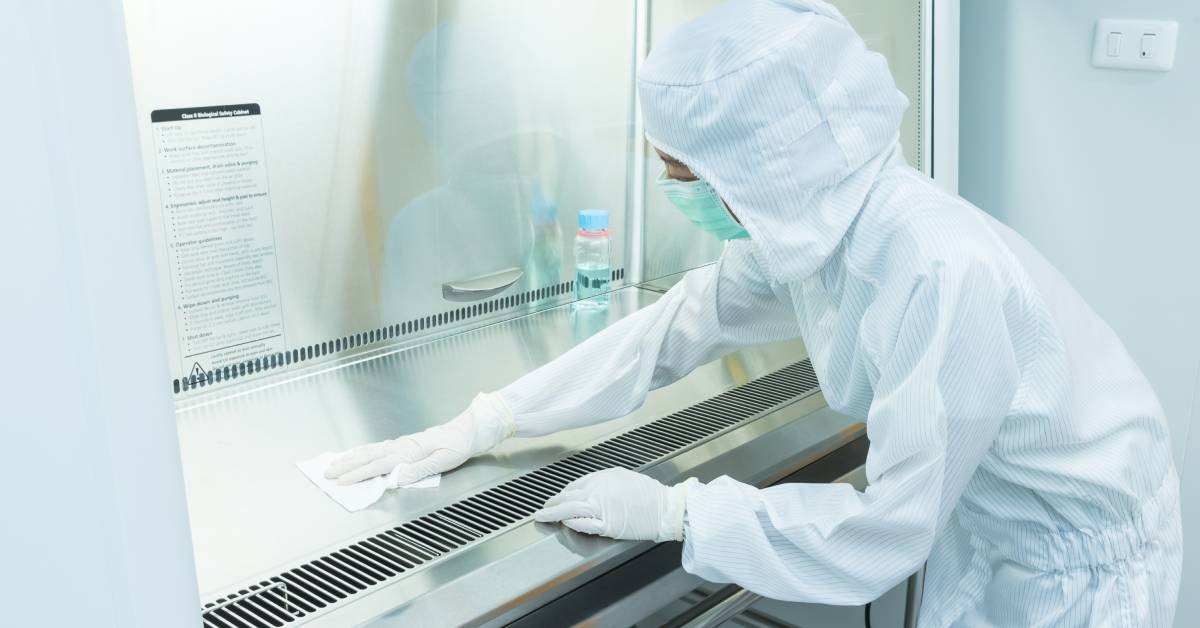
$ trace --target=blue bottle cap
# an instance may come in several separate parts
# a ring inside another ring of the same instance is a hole
[[[578,217],[578,224],[580,230],[592,232],[598,232],[607,230],[609,225],[609,211],[605,209],[587,209],[579,211]]]

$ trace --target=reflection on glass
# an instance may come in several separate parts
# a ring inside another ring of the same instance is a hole
[[[692,227],[652,185],[663,166],[651,149],[632,134],[636,2],[605,0],[432,0],[427,2],[286,0],[215,0],[201,4],[124,0],[149,198],[158,199],[149,114],[154,109],[248,102],[260,104],[286,345],[306,364],[403,339],[475,325],[485,317],[509,317],[571,297],[539,290],[576,278],[572,245],[578,210],[597,207],[610,209],[613,273],[650,280],[708,263],[720,255],[721,243]],[[902,137],[907,151],[916,150],[920,21],[911,4],[879,6],[866,0],[836,0],[872,46],[887,52],[899,85],[914,103]],[[650,47],[680,23],[717,4],[717,0],[655,0],[649,4]],[[169,269],[160,263],[164,321],[174,316]],[[164,233],[161,208],[154,199],[148,212],[154,234]],[[635,186],[647,184],[642,208],[627,207]],[[470,288],[453,300],[445,297],[445,283]],[[644,151],[646,169],[633,173],[633,150]],[[183,361],[177,346],[170,346],[172,365]],[[632,259],[641,259],[640,269],[626,268]],[[245,28],[228,28],[232,15]]]
[[[563,230],[559,222],[557,205],[546,198],[540,190],[536,188],[531,209],[532,231],[532,247],[529,271],[530,283],[535,286],[548,286],[560,282],[563,269]]]
[[[398,320],[426,311],[443,310],[441,284],[472,279],[512,268],[522,268],[532,281],[545,279],[547,274],[560,275],[561,269],[529,268],[534,260],[534,211],[543,221],[562,184],[563,167],[570,162],[568,146],[559,133],[557,97],[542,84],[524,79],[530,74],[544,76],[535,65],[538,58],[520,42],[504,36],[504,30],[467,24],[439,24],[417,42],[406,66],[407,99],[434,154],[443,183],[413,199],[392,216],[385,229],[382,291],[382,318]]]
[[[598,2],[562,4],[542,1],[497,6],[482,2],[449,2],[441,20],[404,49],[403,75],[389,79],[403,84],[403,93],[384,91],[378,112],[382,129],[396,110],[411,112],[421,142],[400,144],[404,134],[378,136],[376,174],[383,234],[379,290],[380,316],[384,321],[403,320],[461,306],[447,301],[445,285],[481,284],[480,278],[519,276],[510,287],[496,282],[499,292],[480,291],[480,299],[534,293],[526,310],[559,295],[544,289],[573,280],[573,257],[563,233],[574,233],[575,212],[584,207],[609,206],[617,208],[613,222],[623,226],[628,152],[630,59],[619,44],[631,41],[628,23],[620,19],[631,7]],[[411,180],[394,180],[386,174],[414,162],[430,162],[437,185],[414,194]],[[585,45],[599,54],[577,59],[563,51]],[[619,27],[608,31],[591,30],[604,22]],[[457,292],[459,302],[471,300]]]
[[[702,232],[689,222],[663,195],[654,182],[665,167],[652,146],[645,145],[645,166],[640,184],[644,187],[644,244],[642,276],[647,280],[668,276],[715,261],[720,255],[723,245],[719,240]],[[650,4],[650,49],[681,24],[720,4],[720,0],[656,0]]]
[[[609,324],[607,308],[580,308],[576,307],[571,310],[570,314],[571,334],[573,342],[577,344],[582,342],[604,329]]]

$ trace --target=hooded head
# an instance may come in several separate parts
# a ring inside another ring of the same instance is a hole
[[[638,76],[638,86],[647,139],[651,144],[680,161],[713,187],[750,234],[751,242],[768,276],[779,282],[799,281],[816,272],[836,249],[863,204],[882,167],[898,152],[900,122],[909,101],[897,89],[883,57],[869,50],[840,12],[821,0],[732,0],[677,29],[650,53]]]

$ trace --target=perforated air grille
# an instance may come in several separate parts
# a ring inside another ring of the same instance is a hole
[[[526,520],[549,498],[570,482],[589,473],[608,468],[642,469],[816,392],[819,386],[810,362],[806,359],[662,418],[647,423],[547,465],[378,534],[356,542],[228,596],[209,602],[201,612],[207,628],[261,628],[286,625],[391,581],[422,566]]]
[[[172,380],[172,392],[178,394],[227,382],[286,366],[310,361],[341,352],[398,338],[416,335],[452,324],[515,308],[520,308],[535,304],[540,307],[553,305],[558,297],[572,293],[575,288],[575,281],[566,281],[557,284],[504,296],[417,318],[320,342],[305,345],[206,370],[201,369],[198,362],[193,372]],[[611,284],[614,288],[627,276],[624,267],[611,270]]]

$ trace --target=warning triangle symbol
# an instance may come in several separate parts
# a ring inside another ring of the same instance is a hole
[[[206,374],[204,370],[199,363],[200,362],[195,362],[190,374],[194,378],[198,380],[203,380],[206,378]]]

